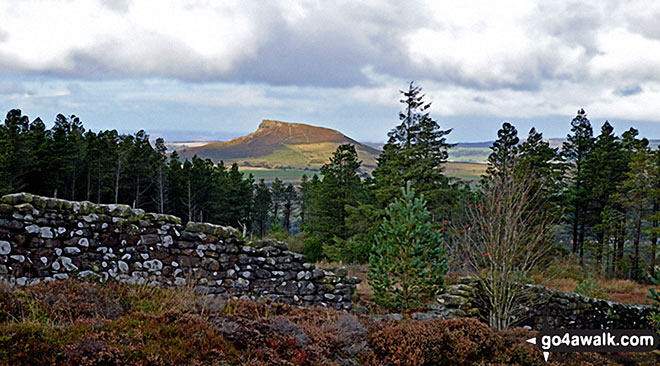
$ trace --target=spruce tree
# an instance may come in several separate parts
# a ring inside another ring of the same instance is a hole
[[[650,223],[645,229],[650,242],[649,249],[650,257],[648,271],[651,277],[655,277],[656,255],[658,247],[658,239],[660,236],[660,145],[657,149],[652,151],[649,160],[649,192],[650,210],[645,218]]]
[[[283,182],[276,176],[271,185],[272,207],[272,216],[273,224],[277,223],[279,226],[279,218],[280,210],[279,212],[280,207],[283,202],[284,198],[284,192],[285,188]]]
[[[541,132],[537,132],[535,128],[531,128],[527,139],[517,147],[518,157],[514,169],[514,175],[526,179],[530,179],[531,189],[535,191],[539,191],[535,198],[541,202],[544,209],[550,210],[556,215],[561,216],[561,195],[562,181],[564,170],[564,165],[562,161],[557,148],[550,147],[549,143],[543,140],[543,136]]]
[[[510,176],[513,172],[513,166],[518,154],[518,147],[519,139],[516,128],[508,122],[504,122],[500,130],[498,130],[498,139],[494,141],[492,146],[490,148],[492,151],[488,158],[488,167],[487,172],[490,177],[502,179],[502,178]]]
[[[637,147],[637,151],[632,157],[628,166],[629,170],[624,181],[620,183],[616,197],[621,201],[622,207],[626,209],[630,219],[633,242],[633,252],[630,273],[632,278],[638,280],[642,279],[642,272],[640,264],[640,245],[642,230],[642,223],[647,217],[652,207],[653,169],[652,153],[648,145],[648,140],[644,139]]]
[[[272,202],[270,189],[265,185],[264,179],[260,179],[259,183],[255,185],[254,191],[252,220],[253,222],[252,228],[256,235],[261,238],[267,234],[269,221],[269,214]]]
[[[287,235],[290,235],[291,225],[291,219],[297,195],[295,189],[292,184],[288,184],[284,190],[283,195],[283,227]]]
[[[378,165],[373,173],[376,183],[375,196],[381,208],[385,208],[393,199],[401,196],[399,188],[411,181],[415,190],[426,197],[430,201],[429,210],[435,215],[442,215],[441,210],[451,198],[449,191],[449,180],[443,173],[443,169],[448,157],[448,151],[453,145],[446,142],[445,136],[450,133],[452,129],[446,130],[441,129],[438,123],[430,117],[430,111],[431,103],[424,100],[425,96],[422,92],[422,88],[411,82],[407,91],[401,91],[402,98],[400,102],[404,104],[404,110],[399,113],[399,119],[401,123],[388,133],[388,139],[378,160]]]
[[[0,125],[0,193],[6,193],[23,190],[28,185],[27,176],[31,169],[34,162],[33,152],[27,138],[28,129],[30,128],[29,118],[22,114],[21,110],[17,109],[13,109],[7,113],[4,125]]]
[[[159,213],[164,213],[167,205],[168,197],[168,188],[166,179],[167,159],[167,148],[163,138],[156,138],[156,148],[155,150],[156,154],[152,155],[152,163],[155,168],[154,171],[154,177],[157,187],[154,199],[157,209]]]
[[[360,162],[354,146],[350,144],[345,144],[337,147],[329,162],[321,167],[322,180],[314,184],[314,177],[311,182],[316,186],[307,193],[310,206],[308,219],[306,218],[307,232],[317,237],[324,245],[332,245],[335,237],[342,239],[348,238],[351,234],[347,229],[345,221],[348,215],[346,205],[357,205],[361,198],[361,183],[359,173]]]
[[[606,206],[610,206],[615,210],[625,212],[620,201],[612,199],[612,195],[617,193],[617,187],[625,178],[625,174],[628,169],[629,157],[620,138],[615,135],[613,127],[606,121],[602,127],[601,132],[595,141],[593,149],[589,155],[585,165],[586,182],[588,182],[590,195],[588,197],[591,210],[590,221],[602,229],[602,213]],[[622,235],[617,241],[617,245],[614,262],[617,266],[617,272],[621,272],[621,261],[623,257],[625,239]],[[605,232],[601,230],[596,230],[596,245],[605,246]],[[602,258],[599,253],[603,253],[603,249],[597,249],[596,261],[600,266]],[[621,216],[623,220],[626,216]]]
[[[423,196],[417,197],[410,181],[402,191],[402,197],[397,199],[387,207],[386,214],[375,237],[375,242],[369,262],[368,280],[373,289],[376,302],[393,310],[403,311],[420,305],[424,299],[436,295],[443,289],[444,277],[448,271],[447,258],[440,235],[430,228],[430,213],[426,208],[426,203]]]
[[[593,150],[595,141],[591,124],[584,109],[579,109],[575,118],[571,122],[571,131],[563,145],[561,153],[567,164],[565,180],[568,184],[565,190],[564,199],[567,217],[572,227],[573,253],[578,253],[582,260],[584,253],[584,243],[589,212],[589,200],[591,189],[588,181],[587,162]]]

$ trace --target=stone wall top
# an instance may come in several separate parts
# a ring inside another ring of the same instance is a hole
[[[149,223],[166,223],[179,225],[183,222],[179,217],[167,214],[148,213],[141,209],[136,209],[124,204],[98,204],[87,201],[72,201],[35,195],[28,193],[16,193],[0,197],[0,213],[17,213],[21,215],[31,215],[35,209],[74,215],[88,215],[88,222],[100,220],[99,215],[106,215],[142,225]],[[222,238],[239,237],[239,231],[232,227],[200,222],[188,222],[183,230],[194,233],[202,233],[215,235]]]
[[[572,292],[564,292],[537,285],[526,285],[528,289],[527,299],[519,301],[518,306],[525,311],[517,325],[526,325],[538,330],[547,325],[556,328],[583,329],[607,329],[650,328],[648,317],[653,313],[653,307],[644,305],[634,305],[618,303],[606,300],[588,297]],[[488,309],[478,279],[469,277],[459,279],[458,283],[448,287],[446,292],[437,299],[439,312],[448,316],[468,316],[488,320]]]

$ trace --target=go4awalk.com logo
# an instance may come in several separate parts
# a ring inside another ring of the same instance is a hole
[[[534,344],[542,353],[546,362],[551,352],[650,352],[656,349],[660,343],[660,337],[654,330],[646,329],[619,329],[615,330],[577,329],[551,329],[540,331],[535,338],[528,339],[527,342]]]

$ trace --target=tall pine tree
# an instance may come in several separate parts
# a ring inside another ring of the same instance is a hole
[[[422,92],[422,88],[411,82],[407,91],[401,91],[402,98],[400,102],[404,104],[404,110],[399,113],[399,119],[401,123],[388,133],[389,140],[384,146],[381,154],[378,159],[378,165],[373,173],[376,183],[375,196],[382,209],[401,194],[399,187],[404,186],[408,181],[412,182],[414,188],[419,194],[423,194],[429,202],[429,209],[433,215],[439,216],[443,215],[442,209],[452,199],[449,188],[449,180],[443,173],[443,169],[448,157],[448,151],[453,145],[446,142],[445,136],[452,130],[443,130],[435,120],[430,117],[430,111],[431,103],[424,100],[425,96]]]
[[[571,122],[571,131],[563,145],[561,153],[567,163],[565,180],[568,184],[565,195],[565,202],[567,219],[572,226],[573,248],[573,253],[578,253],[582,260],[584,253],[584,244],[589,212],[589,201],[591,193],[586,166],[590,155],[594,147],[593,129],[584,109],[579,109],[575,118]]]

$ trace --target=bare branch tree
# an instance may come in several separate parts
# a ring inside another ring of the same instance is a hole
[[[550,251],[552,242],[553,218],[545,211],[540,209],[543,205],[538,196],[538,182],[533,184],[530,177],[522,177],[518,174],[493,178],[484,183],[483,194],[476,203],[467,206],[467,225],[463,227],[455,227],[453,231],[458,236],[455,241],[461,250],[463,259],[479,280],[482,287],[482,297],[488,308],[488,321],[494,329],[505,329],[522,320],[522,315],[531,304],[524,282],[530,272]]]

